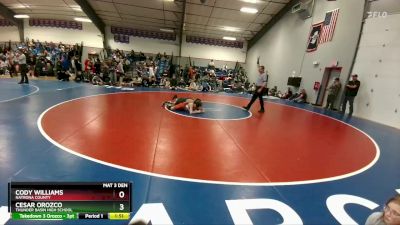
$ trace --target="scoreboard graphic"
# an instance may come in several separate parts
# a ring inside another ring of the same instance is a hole
[[[128,220],[132,209],[131,192],[132,188],[132,184],[128,182],[85,183],[67,183],[57,182],[53,183],[47,182],[13,182],[9,184],[9,209],[12,220],[74,220],[91,219],[104,220],[108,219],[113,220]]]

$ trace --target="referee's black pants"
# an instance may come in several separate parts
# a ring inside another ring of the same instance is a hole
[[[19,66],[21,74],[21,79],[19,83],[29,83],[28,77],[27,74],[28,68],[27,70],[27,65],[25,64],[20,64]]]
[[[246,107],[248,109],[250,109],[252,105],[256,100],[258,97],[260,104],[262,112],[264,109],[264,104],[263,95],[265,91],[265,88],[263,88],[261,92],[259,92],[257,91],[261,88],[260,87],[256,87],[256,89],[253,95],[251,100]]]

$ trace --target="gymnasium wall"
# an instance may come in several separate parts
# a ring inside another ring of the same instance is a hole
[[[375,16],[366,19],[354,67],[352,72],[359,74],[359,79],[361,82],[361,87],[355,101],[355,115],[358,116],[383,123],[400,129],[400,77],[399,73],[400,69],[400,1],[398,1],[398,12],[393,12],[394,7],[390,7],[386,11],[385,7],[371,7],[370,12],[380,12],[380,14],[376,13]],[[388,13],[386,17],[382,12]]]
[[[204,64],[201,59],[209,60],[210,59],[221,61],[237,62],[235,61],[245,62],[246,56],[246,46],[242,49],[198,44],[188,43],[186,41],[186,37],[184,34],[182,45],[182,57],[190,57],[200,64]],[[151,53],[156,54],[159,52],[163,53],[165,51],[168,55],[174,54],[174,56],[179,56],[179,35],[176,41],[170,41],[153,39],[134,37],[130,36],[130,43],[118,43],[114,42],[113,36],[110,31],[110,27],[107,27],[106,30],[107,35],[107,39],[111,48],[115,49],[116,48],[123,50],[129,51],[133,49],[136,51],[141,51],[145,53]]]
[[[83,42],[83,45],[87,47],[102,48],[103,44],[101,34],[95,26],[91,23],[82,23],[82,30],[78,30],[58,28],[43,27],[39,27],[29,26],[29,20],[25,18],[24,23],[24,33],[25,39],[27,38],[41,41],[54,42],[61,42],[67,44],[74,44]],[[0,27],[0,42],[6,42],[10,40],[14,42],[19,42],[19,35],[18,30],[16,26],[12,26],[8,27]]]
[[[338,66],[343,67],[340,77],[343,83],[348,78],[358,42],[363,16],[364,6],[364,0],[340,0],[334,1],[316,0],[312,17],[305,20],[301,19],[297,13],[293,14],[289,12],[278,22],[253,46],[248,50],[246,64],[247,69],[250,79],[254,80],[258,73],[256,65],[257,57],[260,56],[260,63],[265,65],[270,74],[269,87],[277,86],[279,90],[285,90],[287,87],[287,79],[295,71],[295,76],[302,76],[302,86],[308,94],[308,102],[315,103],[318,93],[312,89],[315,81],[321,82],[325,67],[329,67],[333,61],[337,60],[339,62]],[[310,53],[306,53],[307,44],[311,25],[324,21],[326,12],[338,8],[340,9],[335,31],[332,41],[319,45],[317,50]],[[313,65],[314,60],[320,63],[317,66]]]
[[[214,57],[214,63],[215,67],[220,68],[221,68],[225,65],[227,65],[228,68],[231,69],[235,68],[236,62],[234,61],[230,61],[216,60]],[[193,62],[195,66],[202,66],[207,67],[210,61],[210,59],[190,57],[192,64],[193,66]],[[183,57],[182,56],[180,63],[181,66],[189,65],[189,57]],[[239,63],[243,66],[245,64],[243,63]]]
[[[188,43],[186,42],[186,38],[184,35],[182,46],[182,56],[187,57],[195,58],[212,59],[216,60],[236,62],[237,61],[242,62],[246,62],[246,53],[247,49],[246,43],[242,49],[238,48],[223,47],[217,46],[213,46],[200,44]]]
[[[169,55],[174,54],[175,56],[179,54],[179,40],[173,41],[162,40],[146,38],[142,38],[130,36],[129,39],[129,43],[119,43],[114,41],[114,37],[111,33],[111,29],[110,26],[106,26],[106,37],[111,48],[114,49],[118,49],[126,51],[131,51],[132,49],[136,52],[151,53],[156,54],[159,52],[165,52]]]
[[[7,41],[15,42],[19,42],[19,34],[17,26],[9,26],[7,27],[0,27],[0,42],[9,42]]]
[[[79,30],[59,28],[53,28],[43,27],[29,26],[29,19],[24,19],[24,25],[25,39],[27,38],[37,40],[51,42],[49,41],[56,42],[62,42],[66,44],[72,44],[79,43],[83,42],[83,45],[89,47],[95,47],[102,48],[103,44],[102,39],[103,41],[101,34],[95,26],[94,24],[90,23],[82,23],[83,29]]]

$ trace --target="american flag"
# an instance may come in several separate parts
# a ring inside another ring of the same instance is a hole
[[[325,19],[323,23],[322,33],[321,34],[319,43],[321,44],[326,42],[331,41],[333,36],[339,12],[339,9],[335,9],[326,13]]]

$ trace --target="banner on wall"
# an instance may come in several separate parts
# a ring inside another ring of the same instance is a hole
[[[176,39],[176,34],[174,33],[159,32],[147,30],[141,30],[132,28],[120,27],[111,26],[111,33],[115,35],[123,35],[141,37],[146,38],[150,38],[164,40],[175,41]]]
[[[29,19],[29,25],[31,26],[50,27],[62,28],[71,29],[75,29],[82,30],[82,24],[81,22],[73,21],[60,20],[52,19],[42,19],[36,18],[34,19]]]
[[[199,44],[212,45],[226,47],[239,48],[243,48],[243,42],[241,41],[235,41],[225,40],[221,39],[204,37],[192,36],[187,35],[186,38],[186,42],[190,43]]]
[[[308,52],[312,52],[316,50],[317,50],[318,45],[323,25],[323,22],[319,22],[321,23],[313,24],[309,35],[307,49],[306,51]]]
[[[114,34],[114,41],[117,42],[122,43],[129,44],[129,36],[127,35],[118,34]]]
[[[10,26],[16,26],[14,24],[9,21],[4,19],[0,19],[0,25],[1,27]]]

